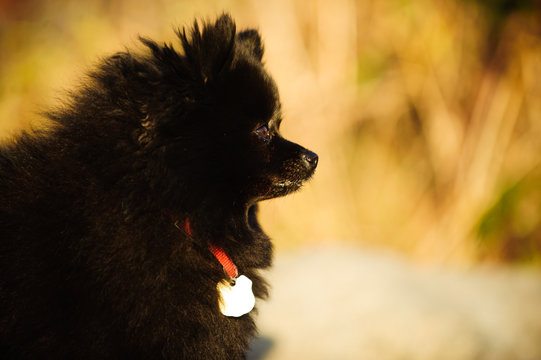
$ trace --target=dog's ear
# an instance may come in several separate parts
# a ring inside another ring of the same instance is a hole
[[[186,60],[195,72],[195,76],[199,77],[204,83],[217,77],[223,69],[229,67],[233,61],[234,53],[236,26],[230,15],[224,14],[218,18],[214,24],[204,23],[202,30],[197,22],[195,22],[191,32],[191,36],[188,37],[185,30],[176,32],[181,40]]]
[[[251,30],[247,30],[240,32],[237,36],[237,43],[247,49],[250,54],[254,56],[257,60],[261,62],[264,53],[263,48],[261,37],[257,30],[249,29]]]

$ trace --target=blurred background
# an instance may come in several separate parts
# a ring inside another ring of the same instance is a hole
[[[61,102],[62,94],[77,85],[79,79],[101,58],[126,49],[140,49],[138,35],[176,44],[173,29],[192,24],[194,18],[213,19],[224,10],[232,13],[238,28],[257,27],[265,41],[265,63],[280,88],[285,117],[281,133],[320,154],[320,164],[313,181],[297,194],[262,204],[262,223],[275,242],[278,253],[273,274],[274,300],[261,308],[262,337],[255,343],[252,358],[337,358],[386,359],[416,359],[541,359],[541,208],[541,2],[537,0],[236,0],[148,0],[0,0],[0,141],[7,141],[22,129],[40,125],[38,112]],[[321,297],[323,306],[335,309],[317,317],[329,321],[315,324],[313,311],[304,317],[297,311],[313,304],[313,297]],[[311,338],[337,333],[342,341],[306,343],[311,340],[297,337],[309,328],[323,331],[310,334]],[[420,353],[427,336],[436,334],[446,341]],[[431,323],[441,328],[420,327],[416,337],[399,342],[400,336],[411,334],[412,325]],[[378,332],[358,328],[365,321],[382,324]],[[344,353],[362,343],[374,353]],[[358,309],[359,318],[349,316],[342,303]],[[398,312],[405,315],[394,322],[381,320]],[[441,300],[467,295],[469,300],[445,302]],[[369,285],[376,286],[365,291],[351,291]],[[363,303],[370,292],[372,303]],[[331,286],[338,278],[341,288]]]

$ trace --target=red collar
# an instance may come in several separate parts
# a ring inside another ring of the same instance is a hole
[[[220,263],[223,266],[224,270],[231,279],[236,279],[238,276],[238,270],[235,264],[223,250],[219,247],[214,246],[209,244],[209,249]],[[190,224],[189,218],[186,218],[182,227],[180,225],[178,220],[175,220],[174,225],[181,230],[185,231],[189,236],[193,236],[192,230]]]

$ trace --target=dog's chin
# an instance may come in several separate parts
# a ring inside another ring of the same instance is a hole
[[[308,179],[297,180],[285,179],[279,179],[267,184],[264,189],[258,192],[259,193],[256,197],[256,201],[259,201],[282,197],[295,192],[299,190],[302,186]]]
[[[271,189],[271,193],[273,194],[272,198],[277,197],[284,196],[294,192],[300,189],[305,181],[295,180],[283,180],[274,183]]]

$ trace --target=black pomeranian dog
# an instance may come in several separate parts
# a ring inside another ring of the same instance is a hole
[[[255,299],[267,296],[267,286],[257,270],[271,266],[272,245],[257,221],[257,202],[293,192],[312,176],[319,160],[316,154],[280,136],[281,113],[277,87],[262,65],[263,47],[257,30],[237,32],[231,17],[224,14],[213,23],[195,24],[191,31],[177,31],[183,49],[178,53],[172,46],[141,38],[146,48],[145,54],[118,53],[102,61],[64,107],[47,113],[53,124],[47,131],[23,134],[0,149],[0,359],[242,359],[256,330],[252,310]]]

